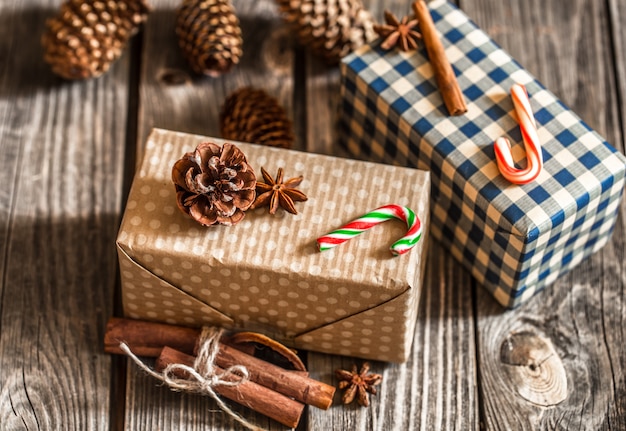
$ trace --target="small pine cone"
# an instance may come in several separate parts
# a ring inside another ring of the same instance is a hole
[[[216,77],[229,71],[234,65],[238,63],[243,52],[242,47],[243,43],[239,21],[234,8],[229,0],[184,0],[177,13],[176,32],[183,55],[196,73]]]
[[[175,185],[178,207],[185,213],[201,224],[207,226],[218,224],[229,225],[234,225],[243,219],[245,211],[250,208],[256,197],[256,177],[252,168],[248,163],[245,154],[237,147],[230,143],[225,143],[221,146],[211,142],[199,144],[194,152],[188,152],[174,164],[172,171],[172,179]]]
[[[93,0],[89,1],[67,0],[61,6],[57,16],[47,21],[46,30],[41,38],[44,51],[44,60],[51,65],[54,73],[66,79],[85,79],[99,76],[107,71],[112,63],[120,57],[130,37],[136,33],[139,27],[147,18],[149,7],[145,0]]]
[[[373,28],[375,24],[373,17],[360,0],[276,0],[285,20],[292,28],[301,44],[311,49],[313,53],[324,58],[330,64],[336,64],[343,57],[357,48],[366,43],[373,41],[377,36]]]
[[[291,149],[294,139],[292,124],[283,108],[277,100],[262,90],[245,87],[231,94],[225,101],[220,114],[220,126],[221,134],[224,139],[254,143]]]

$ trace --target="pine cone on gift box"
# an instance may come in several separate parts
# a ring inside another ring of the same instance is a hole
[[[341,58],[367,42],[373,41],[377,37],[373,28],[375,24],[373,17],[359,0],[276,0],[286,22],[288,22],[297,36],[301,44],[311,49],[313,53],[322,57],[330,64],[337,64]]]
[[[248,163],[245,154],[233,144],[225,143],[221,146],[211,142],[199,144],[194,152],[189,152],[176,162],[172,170],[172,179],[175,185],[178,207],[198,222],[207,226],[216,224],[233,225],[242,220],[245,212],[255,200],[256,178],[252,168]]]
[[[51,65],[54,73],[66,79],[85,79],[99,76],[107,71],[112,63],[120,57],[130,37],[136,33],[139,27],[147,18],[149,7],[145,0],[115,0],[97,1],[67,0],[61,7],[58,15],[46,22],[46,30],[41,38],[44,51],[44,60]]]
[[[292,123],[285,111],[278,101],[263,90],[246,87],[236,91],[226,98],[220,114],[220,126],[221,134],[224,139],[240,141],[284,148],[292,148],[294,137]]]
[[[183,55],[196,73],[216,77],[228,71],[238,63],[243,52],[242,48],[243,42],[238,18],[230,0],[184,0],[177,13],[176,32]]]

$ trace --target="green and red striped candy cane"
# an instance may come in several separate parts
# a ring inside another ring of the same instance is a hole
[[[420,221],[416,214],[410,209],[406,207],[394,204],[390,204],[378,208],[319,238],[317,240],[318,247],[319,251],[327,250],[347,241],[368,229],[376,225],[391,219],[399,219],[407,223],[408,229],[407,234],[391,245],[390,250],[393,255],[401,255],[406,253],[415,246],[421,237],[422,231],[422,226]]]

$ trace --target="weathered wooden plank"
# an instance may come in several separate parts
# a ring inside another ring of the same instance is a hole
[[[200,77],[192,74],[179,51],[174,29],[176,8],[181,2],[174,0],[151,1],[154,10],[145,27],[140,84],[139,135],[139,153],[152,127],[157,127],[211,136],[219,137],[219,111],[227,95],[240,87],[248,85],[263,89],[279,100],[290,115],[292,111],[294,56],[292,44],[272,0],[250,2],[242,0],[233,2],[240,20],[244,39],[244,52],[240,64],[228,73],[219,78]],[[216,403],[207,397],[172,392],[141,372],[132,363],[128,365],[125,429],[234,430],[245,429],[220,410]],[[232,403],[235,411],[254,423],[267,429],[284,429],[280,424]]]
[[[614,67],[615,72],[617,107],[615,114],[622,114],[619,118],[619,126],[614,126],[615,130],[619,129],[621,133],[621,144],[618,136],[610,140],[623,154],[626,150],[626,106],[625,102],[626,98],[626,33],[622,30],[626,24],[626,3],[616,0],[608,0],[608,10],[610,18],[607,24],[611,31],[611,43],[603,49],[610,50],[608,54],[611,62],[607,64],[607,68]],[[602,43],[608,43],[608,41],[603,40]],[[611,88],[607,88],[606,91],[611,91]]]
[[[126,123],[128,60],[127,55],[103,78],[86,82],[67,82],[55,77],[43,62],[39,38],[45,19],[55,13],[60,2],[30,1],[6,1],[0,4],[0,134],[0,179],[3,185],[0,195],[0,425],[1,429],[110,429],[110,357],[102,353],[101,344],[104,323],[111,312],[116,269],[114,241],[118,222]]]
[[[602,295],[603,326],[605,330],[608,348],[607,348],[612,370],[615,404],[608,414],[607,427],[613,429],[626,428],[626,351],[624,347],[626,340],[625,330],[626,326],[624,319],[626,275],[626,251],[626,201],[622,203],[621,217],[618,221],[611,244],[602,253],[603,272],[604,276],[603,284],[616,287]],[[609,138],[623,154],[626,153],[626,111],[624,101],[626,97],[626,35],[622,30],[626,23],[626,3],[617,1],[608,1],[611,20],[612,59],[615,66],[617,89],[617,105],[621,114],[619,130],[621,134],[621,143],[618,135]],[[622,306],[614,306],[613,302],[618,302]],[[618,331],[612,328],[621,328]]]
[[[619,429],[624,427],[624,406],[626,395],[624,336],[625,289],[624,262],[624,226],[622,205],[622,218],[610,244],[520,308],[506,313],[483,291],[479,289],[477,298],[478,346],[481,368],[482,419],[487,429]],[[582,0],[568,2],[550,1],[481,2],[465,0],[462,6],[488,33],[594,128],[623,151],[616,84],[612,60],[607,3]]]
[[[437,244],[431,244],[412,353],[407,364],[372,363],[373,371],[383,374],[384,378],[378,396],[372,397],[372,405],[369,409],[341,406],[339,393],[331,412],[325,412],[314,409],[309,410],[308,429],[393,430],[422,429],[478,429],[478,401],[475,383],[477,379],[474,344],[474,330],[472,289],[473,282],[468,274]],[[336,118],[339,101],[339,70],[324,65],[312,57],[307,57],[307,151],[344,155],[337,149]],[[309,368],[315,377],[332,384],[336,384],[333,374],[336,368],[350,368],[353,363],[361,364],[361,360],[343,357],[309,353]],[[369,1],[365,2],[378,21],[382,21],[384,8],[401,17],[410,13],[410,1],[385,2]]]
[[[603,325],[605,329],[613,377],[614,396],[616,400],[615,406],[609,411],[607,423],[608,428],[615,429],[626,428],[626,350],[625,346],[626,342],[624,310],[626,277],[626,224],[626,201],[622,203],[621,217],[618,221],[610,247],[602,251],[603,274],[605,274],[603,283],[608,286],[612,285],[617,286],[602,296],[603,303],[618,301],[622,307],[610,305],[602,308],[603,312]],[[622,30],[626,25],[626,3],[622,1],[610,0],[608,3],[611,20],[612,60],[615,66],[617,89],[617,106],[621,115],[620,121],[621,143],[618,136],[610,137],[611,141],[622,153],[626,155],[626,76],[626,33]]]

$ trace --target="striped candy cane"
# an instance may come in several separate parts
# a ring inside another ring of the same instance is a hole
[[[393,218],[399,219],[407,223],[408,233],[390,246],[391,253],[395,256],[403,254],[407,252],[416,245],[420,238],[422,233],[421,222],[415,213],[409,208],[394,204],[383,206],[372,211],[332,232],[317,239],[318,249],[322,251],[332,248],[360,234],[364,231],[376,225]]]
[[[517,184],[525,184],[535,179],[539,174],[543,165],[542,153],[536,125],[526,89],[523,85],[515,84],[511,88],[511,95],[512,99],[518,119],[527,157],[527,166],[523,169],[519,169],[515,168],[511,152],[511,147],[508,139],[501,137],[496,140],[494,144],[495,153],[498,169],[505,178],[512,183]]]

